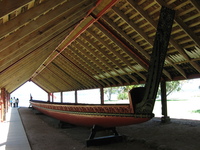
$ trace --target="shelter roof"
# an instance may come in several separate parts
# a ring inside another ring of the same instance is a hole
[[[176,15],[173,26],[166,59],[163,72],[163,78],[167,80],[190,79],[200,77],[200,3],[196,0],[55,0],[20,0],[16,1],[0,0],[0,88],[6,88],[7,92],[12,92],[27,81],[32,81],[48,92],[66,91],[125,85],[145,83],[147,72],[160,12],[161,6],[166,6],[176,11]]]

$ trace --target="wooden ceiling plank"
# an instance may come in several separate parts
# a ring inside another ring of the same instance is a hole
[[[185,30],[185,34],[186,32],[188,36],[189,34],[189,38],[190,37],[196,42],[194,43],[199,43],[199,38],[194,34],[192,32],[179,17],[175,17],[175,22],[181,27],[184,32]],[[170,42],[179,52],[181,54],[185,57],[186,60],[190,61],[190,58],[189,57],[181,47],[180,47],[171,37]],[[160,0],[155,0],[157,1],[159,5],[163,5],[166,6],[165,2],[164,2]]]
[[[44,48],[48,48],[48,46],[52,41],[53,43],[52,47],[55,47],[57,44],[61,42],[64,37],[65,37],[67,33],[69,33],[68,29],[65,30],[61,32],[56,30],[57,32],[57,33],[50,36],[46,39],[44,38],[45,41],[44,41],[41,39],[41,42],[43,41],[43,42],[44,43],[37,43],[35,46],[33,42],[33,45],[30,45],[30,47],[27,47],[27,49],[21,49],[21,51],[17,51],[15,55],[18,55],[16,54],[18,53],[22,53],[19,57],[16,56],[16,59],[6,59],[4,60],[6,61],[8,62],[3,62],[5,61],[3,60],[0,61],[1,67],[1,72],[3,67],[6,64],[8,69],[10,67],[8,65],[13,66],[11,65],[14,64],[18,61],[23,59],[36,50]],[[54,50],[52,48],[50,49]],[[24,51],[24,54],[22,52]],[[15,58],[15,56],[13,56],[14,58]],[[28,49],[29,48],[30,48],[30,50]],[[41,45],[42,44],[44,45]],[[27,51],[29,52],[26,52]]]
[[[60,53],[70,44],[82,33],[92,24],[97,20],[90,20],[88,23],[87,20],[91,17],[88,17],[91,12],[103,1],[98,1],[98,2],[88,13],[80,23],[80,24],[78,24],[75,28],[63,41],[58,47],[57,49],[60,49]],[[105,14],[107,10],[108,10],[118,1],[116,0],[112,0],[109,4],[105,4],[107,5],[97,14],[98,18],[97,21],[101,16]],[[49,60],[49,59],[46,60],[47,65],[55,59],[59,54],[55,55],[54,54],[53,52],[52,55],[48,58],[51,58],[51,56],[53,56],[53,58]],[[81,24],[82,25],[84,24],[84,25],[85,26],[81,28],[81,29],[76,32],[75,33],[75,29],[80,28]],[[64,43],[64,47],[60,47],[60,45],[63,45]],[[44,68],[40,69],[41,68],[37,69],[40,71]],[[85,25],[84,23],[86,22],[87,22]]]
[[[85,79],[83,79],[84,75],[83,76],[79,76],[78,71],[77,72],[76,68],[73,67],[72,69],[70,66],[70,62],[67,60],[66,59],[63,55],[59,55],[61,56],[57,56],[59,57],[52,62],[53,63],[54,63],[62,69],[67,75],[68,76],[70,76],[75,83],[75,85],[79,85],[75,87],[77,88],[78,87],[80,89],[84,89],[86,87],[83,83],[85,82],[81,82]],[[67,66],[65,65],[68,64]]]
[[[27,75],[27,73],[26,72],[33,69],[34,71],[38,68],[36,68],[38,65],[31,67],[31,69],[30,70],[30,66],[36,62],[34,60],[38,60],[37,62],[40,63],[40,60],[39,62],[38,58],[43,58],[44,56],[44,60],[49,54],[49,48],[52,48],[57,46],[57,42],[60,42],[60,40],[57,40],[61,37],[56,37],[57,39],[54,38],[40,47],[39,47],[33,51],[28,55],[23,58],[23,62],[22,60],[19,60],[5,70],[4,74],[8,77],[6,78],[12,82],[14,82],[11,80],[18,80],[16,79],[20,77],[17,74],[21,72]],[[9,74],[10,75],[13,77],[15,77],[15,79],[9,78]],[[34,73],[32,73],[28,75],[32,75]],[[4,77],[2,75],[0,79]],[[25,69],[26,69],[24,73],[23,70]],[[51,41],[54,41],[52,44]],[[23,65],[27,65],[27,67],[25,66]],[[15,76],[12,75],[15,74]],[[21,70],[20,72],[18,71]]]
[[[126,72],[122,67],[121,69],[121,65],[114,59],[109,55],[108,54],[108,53],[103,50],[98,48],[99,51],[107,58],[114,64],[125,72]],[[100,42],[104,45],[105,43],[102,39],[97,36],[96,37],[96,33],[95,35],[94,32],[89,29],[87,31]],[[121,75],[121,73],[117,70],[113,68],[112,70],[116,73],[119,75],[117,76],[120,76],[125,82],[129,83],[131,81],[129,81]],[[123,85],[122,81],[120,80],[117,81],[121,82],[119,83]],[[107,47],[108,46],[107,43],[106,44],[107,46],[106,47],[108,48],[106,49],[111,49]],[[112,68],[111,65],[110,68]],[[105,61],[104,62],[105,64]]]
[[[111,84],[105,80],[103,80],[107,77],[105,75],[101,76],[97,75],[102,73],[104,69],[102,69],[103,65],[97,61],[96,61],[94,57],[93,57],[89,54],[85,53],[85,50],[83,49],[87,48],[85,47],[90,48],[84,45],[87,45],[80,40],[78,39],[75,41],[78,42],[76,47],[79,52],[83,53],[83,55],[87,56],[87,57],[86,59],[81,59],[84,61],[86,61],[86,63],[92,66],[92,68],[98,72],[98,74],[94,75],[99,77],[97,78],[99,78],[108,86]],[[80,44],[84,44],[81,46],[84,46],[84,48],[78,45],[78,43]],[[77,53],[76,52],[77,56],[82,57],[78,55],[79,54]],[[90,63],[91,60],[93,63]],[[90,60],[87,60],[87,58],[88,58]],[[99,67],[100,69],[97,68]]]
[[[3,50],[17,42],[28,35],[35,31],[39,28],[53,21],[67,11],[69,11],[75,7],[74,2],[83,1],[79,0],[74,0],[76,1],[70,1],[70,3],[66,3],[62,5],[60,5],[55,9],[49,12],[48,11],[48,15],[43,15],[39,17],[36,21],[33,21],[24,27],[19,30],[18,30],[6,38],[1,40],[0,43],[0,50]],[[77,5],[79,6],[80,4],[78,3]],[[58,14],[60,15],[57,15]]]
[[[120,54],[115,50],[108,44],[105,41],[101,40],[101,43],[105,46],[114,54],[120,59],[128,66],[136,73],[137,73],[137,72],[127,60]],[[107,37],[113,41],[113,38],[110,33],[109,33],[102,28],[103,27],[98,25],[100,24],[95,24],[95,26],[97,26]],[[118,41],[114,41],[114,43],[121,49],[122,47],[124,51],[124,47],[120,46],[122,45],[119,45]],[[118,66],[128,74],[130,74],[125,70],[116,62]],[[130,77],[137,83],[139,83],[138,79]],[[99,38],[98,40],[100,40]]]
[[[49,86],[46,87],[44,84],[43,85],[41,81],[35,78],[34,81],[31,82],[33,82],[41,88],[48,93],[52,93],[51,92],[47,87]],[[34,99],[34,94],[33,97]]]
[[[41,56],[39,57],[41,58],[36,61],[31,61],[33,63],[30,63],[30,60],[32,60],[32,59],[28,58],[22,62],[18,63],[17,66],[15,66],[11,68],[2,74],[0,80],[1,84],[0,86],[6,87],[6,89],[15,89],[20,85],[27,81],[33,73],[37,67],[43,60],[45,55]],[[36,59],[37,59],[38,55],[35,55],[37,56],[33,58],[33,60]]]
[[[54,79],[50,79],[50,80],[52,83],[57,85],[58,88],[59,86],[60,91],[64,91],[64,89],[70,89],[68,88],[73,89],[75,88],[69,83],[64,80],[59,74],[61,72],[54,71],[54,68],[51,66],[52,67],[48,66],[44,69],[47,70],[51,73],[47,73]]]
[[[88,58],[89,54],[83,55],[82,50],[82,46],[81,48],[78,44],[77,46],[77,42],[76,45],[74,41],[73,45],[72,43],[67,50],[70,50],[70,53],[74,53],[72,55],[75,57],[77,57],[77,60],[80,60],[80,63],[87,64],[83,66],[86,66],[87,70],[88,70],[94,75],[95,73],[95,75],[99,73],[100,72],[102,72],[102,70],[100,70],[92,61],[91,63],[91,59],[89,60],[88,61],[89,57]]]
[[[70,81],[71,77],[68,76],[64,73],[62,72],[64,71],[59,68],[53,63],[50,63],[52,64],[46,67],[46,68],[58,77],[58,81],[59,80],[64,83],[66,84],[66,86],[70,87],[74,89],[75,89],[75,85],[74,87],[73,84],[70,83]]]
[[[103,33],[106,34],[109,38],[113,39],[111,40],[113,41],[122,49],[123,49],[124,52],[129,55],[129,56],[135,60],[134,58],[135,58],[135,56],[133,57],[132,53],[129,52],[131,51],[127,51],[127,47],[126,49],[123,45],[119,44],[118,40],[116,40],[112,37],[110,36],[112,35],[107,32],[103,30],[105,29],[100,29],[105,32]],[[125,62],[132,70],[142,78],[145,80],[146,80],[146,77],[142,74],[133,68],[132,66],[128,61],[121,57],[121,55],[117,54],[119,58]],[[120,28],[115,28],[116,30]],[[138,82],[136,79],[136,84]],[[124,31],[120,32],[123,33],[123,32]],[[113,51],[114,53],[116,52],[114,51]],[[130,55],[131,53],[131,57]]]
[[[148,16],[149,15],[142,10],[144,9],[141,9],[141,8],[137,6],[137,8],[135,2],[133,1],[128,0],[129,2],[132,6],[133,7],[149,22],[156,30],[157,23]],[[169,62],[171,62],[169,63],[177,69],[177,71],[179,71],[186,79],[186,75],[183,69],[182,69],[175,64],[167,57],[166,56],[166,60]],[[180,46],[177,45],[172,39],[173,38],[170,38],[170,42],[176,49],[179,48],[179,51],[184,55],[185,55],[187,54],[182,51],[184,50],[180,50]],[[151,44],[153,46],[152,40],[151,42],[148,43]],[[159,0],[157,0],[158,3]],[[168,74],[167,72],[166,76]]]
[[[195,41],[195,43],[199,48],[200,46],[200,41],[199,37],[197,37],[191,29],[177,16],[176,16],[175,20],[177,23],[183,30],[191,39],[194,43]]]
[[[108,56],[108,54],[103,52],[101,48],[96,45],[95,43],[91,42],[91,40],[86,37],[87,36],[82,35],[84,38],[86,40],[97,50],[107,58],[110,59],[106,56]],[[97,58],[99,59],[107,66],[114,72],[119,75],[121,75],[109,64],[107,64],[109,63],[100,57]],[[115,76],[117,75],[113,75],[112,72],[110,75],[119,83],[122,85],[123,84],[121,80],[120,80],[116,77]],[[87,32],[88,32],[92,35],[92,31],[91,30],[91,34],[88,29]],[[96,39],[95,35],[94,36]],[[109,73],[108,71],[107,73]]]
[[[55,71],[60,73],[58,75],[63,79],[61,80],[65,80],[65,82],[70,82],[70,83],[74,90],[77,88],[75,87],[80,87],[83,85],[77,81],[74,77],[70,75],[70,73],[65,71],[64,68],[61,67],[61,66],[54,62],[51,63],[54,69],[58,71]],[[58,59],[57,61],[59,61]],[[58,69],[55,69],[56,68]]]
[[[70,60],[74,60],[73,61],[77,66],[82,67],[80,68],[87,72],[87,74],[88,74],[96,80],[104,87],[106,84],[99,80],[95,78],[95,73],[91,73],[94,71],[92,71],[86,67],[84,64],[85,62],[83,60],[79,60],[79,58],[75,57],[75,56],[68,52],[66,57],[70,59]],[[85,80],[88,84],[89,86],[95,88],[96,87],[98,87],[96,83],[92,80],[88,79],[89,80]],[[85,69],[87,68],[87,70]],[[95,87],[94,86],[95,84]]]
[[[78,38],[77,41],[79,43],[88,51],[94,56],[97,56],[96,52],[93,50],[87,45],[80,40]],[[94,61],[104,72],[108,72],[108,73],[107,77],[106,75],[103,75],[103,77],[108,78],[112,76],[112,74],[110,74],[109,70],[105,67],[99,62],[95,60]],[[82,34],[83,38],[89,42],[88,38],[85,36],[83,35],[85,34]],[[100,57],[98,57],[96,58],[102,62],[104,62],[104,60]],[[114,85],[115,84],[112,80],[108,80]],[[110,83],[107,84],[110,85]],[[108,65],[107,67],[109,67]]]
[[[73,45],[70,45],[69,47],[68,45],[67,52],[69,56],[74,58],[79,64],[82,64],[78,66],[81,66],[82,65],[81,69],[82,68],[85,70],[87,70],[87,73],[94,77],[94,75],[96,75],[98,71],[95,69],[94,70],[95,66],[94,66],[88,61],[85,60],[87,59],[82,57],[84,56],[82,56],[75,50],[74,50],[75,48],[70,47]]]
[[[41,82],[43,86],[44,84],[47,89],[48,92],[49,90],[51,94],[52,93],[56,91],[60,91],[59,90],[55,85],[56,84],[54,84],[50,81],[48,81],[50,80],[43,75],[45,74],[38,74],[38,76],[36,78],[35,77],[33,81],[36,82],[34,81],[38,80],[40,84]]]
[[[17,81],[22,76],[25,74],[29,74],[26,72],[31,71],[33,72],[29,75],[29,76],[34,72],[41,63],[41,62],[45,60],[45,58],[49,55],[51,51],[48,51],[48,49],[44,49],[43,51],[37,50],[32,53],[23,59],[23,61],[19,61],[14,65],[13,65],[3,72],[4,74],[1,76],[0,81],[2,84],[3,86],[4,82],[7,86],[6,82],[14,82],[15,80]],[[36,60],[38,61],[33,61]]]
[[[191,4],[192,2],[193,8],[194,6],[199,13],[200,13],[200,2],[197,0],[190,0]]]
[[[74,81],[75,79],[78,84],[79,82],[79,86],[76,87],[76,89],[86,89],[91,87],[90,83],[89,85],[87,81],[88,79],[89,81],[88,77],[83,74],[80,73],[79,70],[76,69],[73,64],[70,64],[72,63],[68,60],[65,60],[61,62],[59,63],[57,61],[57,59],[53,60],[56,61],[56,64],[59,64],[61,63],[62,65],[62,69],[66,72],[72,77],[74,78]],[[67,65],[62,63],[64,62],[67,62],[68,65],[67,66],[63,66],[63,65]],[[66,56],[62,55],[60,56],[63,56],[64,59],[66,59]]]
[[[124,15],[123,12],[118,9],[119,8],[113,7],[112,10],[114,10],[117,15],[118,13],[118,17],[119,16],[127,23],[142,37],[143,38],[151,45],[153,45],[153,40],[149,38],[146,34],[146,33],[143,32],[142,29],[141,29],[131,21],[128,17],[129,16]]]
[[[16,0],[18,1],[9,0],[11,1],[7,0],[2,0],[4,1],[0,1],[0,11],[1,9],[0,14],[0,19],[3,15],[4,16],[11,13],[12,12],[21,7],[31,2],[33,0]]]
[[[150,58],[149,54],[145,51],[134,41],[121,29],[108,18],[105,16],[103,16],[102,19],[106,22],[114,29],[125,39],[132,45],[143,55],[148,59],[146,60],[150,59]],[[130,50],[127,48],[129,51],[124,51],[132,58],[146,70],[148,70],[147,65],[146,63],[139,61],[143,59],[135,53],[134,54],[133,50]]]
[[[79,74],[84,74],[88,79],[93,81],[94,83],[100,87],[102,87],[103,86],[101,82],[97,80],[86,72],[76,64],[75,65],[74,60],[73,62],[70,58],[63,55],[61,56],[63,56],[70,62],[72,62],[70,63],[82,73]]]
[[[36,7],[32,8],[33,9],[28,10],[28,12],[20,14],[20,15],[11,21],[8,22],[4,24],[0,25],[1,32],[0,33],[0,38],[6,35],[8,35],[13,32],[14,32],[19,29],[23,26],[29,22],[33,21],[34,19],[35,18],[39,16],[47,11],[51,10],[53,8],[61,3],[63,3],[63,0],[59,0],[53,1],[47,0],[49,1],[46,1]]]
[[[58,35],[62,38],[64,37],[61,35],[69,33],[67,30],[71,29],[68,27],[73,27],[74,23],[73,20],[67,24],[65,23],[65,19],[63,22],[55,24],[57,25],[52,27],[53,28],[48,28],[48,30],[42,33],[37,36],[32,36],[28,39],[32,40],[30,42],[26,42],[30,40],[26,39],[25,38],[25,42],[21,43],[15,43],[17,44],[16,46],[10,47],[11,48],[5,50],[1,52],[0,53],[1,57],[0,61],[0,65],[2,63],[5,65],[6,62],[5,63],[2,59],[2,56],[5,61],[7,61],[7,60],[12,61],[12,59],[14,59],[18,58],[18,59],[23,55],[25,55],[31,51],[31,49],[35,49],[35,47],[39,47],[42,43],[46,43],[49,40]],[[21,45],[17,51],[16,50],[17,45],[18,45]],[[40,30],[43,31],[42,27]],[[46,28],[48,27],[44,27],[44,29]],[[64,32],[66,33],[63,33]]]

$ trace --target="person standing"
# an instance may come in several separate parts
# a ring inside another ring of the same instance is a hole
[[[15,101],[15,106],[18,107],[19,100],[18,97]]]
[[[10,99],[10,107],[12,107],[13,101],[12,96]]]
[[[12,104],[13,102],[13,107],[15,107],[15,97],[13,97]]]

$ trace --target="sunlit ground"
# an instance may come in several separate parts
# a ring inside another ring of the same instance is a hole
[[[5,150],[6,148],[7,137],[9,129],[10,123],[9,119],[10,121],[10,113],[9,113],[11,111],[9,108],[9,112],[7,113],[7,116],[6,121],[5,121],[1,123],[0,124],[0,150]]]

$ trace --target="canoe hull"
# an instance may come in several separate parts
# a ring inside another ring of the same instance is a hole
[[[90,127],[94,125],[97,125],[103,127],[108,127],[125,126],[133,124],[136,124],[145,122],[149,120],[153,117],[153,114],[149,115],[137,115],[130,113],[106,113],[100,112],[102,113],[94,112],[87,112],[67,111],[63,110],[64,105],[58,105],[63,109],[59,109],[59,107],[55,107],[58,109],[53,109],[46,107],[48,106],[43,106],[46,104],[38,104],[34,102],[33,104],[32,102],[32,106],[39,111],[47,115],[62,121],[73,124],[81,126],[86,126]],[[69,108],[73,108],[72,106]],[[77,104],[76,107],[78,107]],[[79,106],[82,107],[84,106]]]

